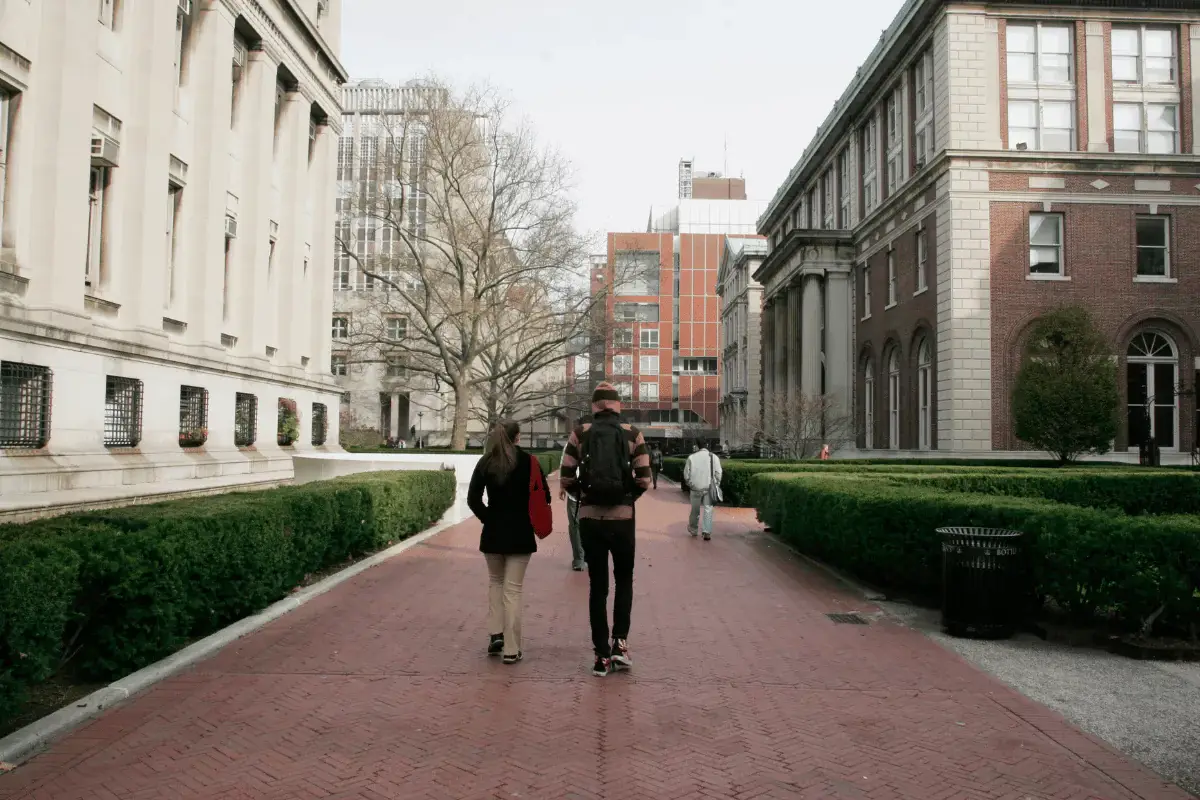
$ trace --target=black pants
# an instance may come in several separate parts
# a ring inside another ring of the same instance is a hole
[[[652,482],[653,488],[657,489],[657,480],[659,472],[659,468],[652,465]]]
[[[632,591],[635,550],[635,520],[601,520],[579,519],[580,531],[589,573],[589,617],[594,650],[598,656],[607,657],[611,655],[611,644],[607,610],[609,553],[611,553],[615,592],[611,638],[622,639],[628,638],[632,603]]]

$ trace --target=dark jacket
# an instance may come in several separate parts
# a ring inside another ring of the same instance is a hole
[[[536,538],[529,515],[529,491],[532,457],[522,449],[517,448],[517,464],[504,482],[499,484],[486,472],[483,458],[478,462],[472,476],[467,497],[468,505],[473,514],[484,523],[480,541],[480,551],[485,553],[511,555],[537,552]],[[545,490],[546,503],[552,502],[548,484]],[[483,501],[485,488],[487,493],[487,505]]]

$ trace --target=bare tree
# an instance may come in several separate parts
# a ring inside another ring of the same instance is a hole
[[[774,456],[799,459],[813,458],[819,455],[823,446],[827,444],[833,452],[853,440],[853,420],[837,397],[830,395],[804,396],[798,393],[793,399],[781,392],[772,397],[764,399],[765,423],[757,438],[761,438]]]
[[[541,374],[570,355],[570,342],[590,325],[592,305],[605,300],[588,290],[587,240],[574,230],[570,167],[558,154],[540,145],[526,123],[509,121],[505,102],[491,89],[473,89],[459,93],[435,81],[427,84],[424,107],[377,120],[376,136],[364,139],[358,162],[359,192],[339,200],[338,255],[355,266],[368,295],[363,313],[356,313],[348,341],[352,361],[398,361],[409,375],[440,391],[444,385],[453,396],[452,448],[464,448],[473,406],[489,421],[528,400]]]

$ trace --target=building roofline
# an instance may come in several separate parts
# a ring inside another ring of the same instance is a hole
[[[349,73],[314,24],[303,10],[297,0],[281,0],[281,4],[293,17],[303,31],[307,34],[307,38],[315,45],[318,56],[324,59],[336,78],[339,84],[345,84],[349,79]]]
[[[838,245],[853,244],[855,237],[853,232],[848,230],[830,230],[794,229],[785,236],[779,246],[770,252],[756,271],[751,277],[756,281],[765,285],[768,278],[784,265],[796,251],[807,245],[833,244]]]

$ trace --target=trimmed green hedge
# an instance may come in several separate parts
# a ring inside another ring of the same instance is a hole
[[[347,452],[358,453],[376,453],[390,455],[421,454],[438,454],[481,455],[482,449],[466,450],[456,450],[433,448],[411,449],[401,449],[381,447],[346,447]],[[561,463],[562,449],[554,450],[528,451],[533,455],[537,457],[546,475],[558,471]]]
[[[310,573],[377,549],[427,528],[444,514],[454,501],[455,483],[453,472],[400,471],[368,473],[306,485],[113,509],[0,527],[0,720],[12,712],[27,686],[48,678],[65,659],[74,675],[88,682],[117,678],[168,655],[192,639],[202,637],[285,596]]]
[[[1090,620],[1099,615],[1126,629],[1137,630],[1161,608],[1158,629],[1193,636],[1200,625],[1200,516],[1135,516],[1010,494],[1021,486],[1037,487],[1036,477],[1008,483],[998,478],[989,485],[994,489],[1002,485],[1011,493],[989,494],[945,491],[928,484],[944,478],[901,481],[896,476],[781,474],[757,474],[751,489],[760,519],[799,550],[873,582],[931,599],[939,595],[941,554],[937,527],[966,526],[1014,528],[1025,532],[1033,586],[1038,599],[1050,598],[1079,620]]]

